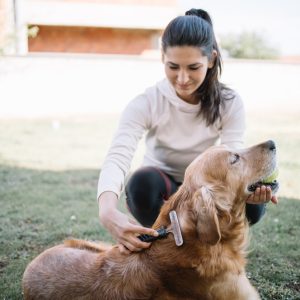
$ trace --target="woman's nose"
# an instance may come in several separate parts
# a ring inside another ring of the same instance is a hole
[[[177,76],[177,80],[179,84],[184,84],[188,82],[189,78],[188,72],[184,71],[185,70],[180,70]]]

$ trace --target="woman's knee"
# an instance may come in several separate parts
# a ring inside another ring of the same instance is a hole
[[[246,215],[250,225],[252,225],[256,223],[262,218],[265,213],[266,204],[248,204],[247,202],[246,207]]]
[[[171,180],[171,178],[158,169],[153,167],[145,167],[136,171],[129,180],[126,186],[126,199],[128,207],[133,216],[144,226],[151,226],[157,218],[161,207],[165,199],[168,199],[169,196],[177,190],[177,185],[175,181]]]
[[[157,171],[154,168],[146,167],[138,170],[131,176],[126,186],[126,191],[127,201],[131,201],[134,202],[134,205],[146,210],[151,209],[157,200],[157,199],[162,198],[161,193],[162,186],[161,178],[157,175]]]

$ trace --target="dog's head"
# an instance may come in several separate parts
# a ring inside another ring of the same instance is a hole
[[[269,141],[249,148],[240,150],[234,150],[230,149],[225,146],[215,146],[210,148],[194,160],[187,168],[183,184],[174,196],[172,204],[176,210],[183,228],[196,227],[190,223],[195,220],[198,234],[200,239],[204,242],[213,245],[217,243],[221,238],[221,233],[220,222],[227,223],[235,222],[238,218],[240,221],[245,219],[245,214],[244,210],[247,196],[253,192],[253,187],[259,186],[266,177],[270,176],[276,167],[276,149],[274,141]],[[278,183],[275,181],[269,184],[274,193],[278,188]],[[195,217],[191,218],[191,213]]]

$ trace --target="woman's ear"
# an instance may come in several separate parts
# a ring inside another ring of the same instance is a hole
[[[214,202],[213,196],[210,191],[207,187],[202,187],[201,189],[195,192],[193,201],[194,203],[194,207],[196,214],[196,225],[199,239],[208,244],[213,245],[217,244],[221,240],[221,235],[219,226],[219,222],[216,209]]]
[[[165,55],[163,51],[162,49],[161,52],[161,60],[164,65]]]
[[[210,58],[208,63],[208,67],[209,69],[213,67],[214,66],[217,55],[217,51],[215,49],[214,51],[213,49],[212,54]]]

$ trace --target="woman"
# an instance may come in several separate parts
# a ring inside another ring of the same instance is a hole
[[[243,103],[240,98],[235,92],[219,82],[218,78],[221,72],[221,55],[214,34],[211,20],[207,12],[199,9],[190,9],[185,16],[180,16],[171,21],[164,31],[162,38],[162,59],[165,69],[166,78],[144,92],[131,101],[122,114],[119,126],[102,168],[98,186],[99,216],[102,223],[118,241],[121,252],[137,251],[149,247],[150,243],[141,242],[136,235],[145,234],[156,235],[155,231],[149,227],[153,224],[159,212],[161,205],[175,192],[182,181],[185,169],[195,157],[209,147],[219,142],[234,148],[243,147],[243,136],[245,129],[245,116]],[[117,210],[116,206],[138,142],[144,133],[146,133],[146,152],[144,158],[143,167],[139,169],[132,175],[125,188],[127,205],[133,215],[143,226],[138,225],[124,214]],[[276,196],[272,196],[270,188],[263,186],[247,199],[246,215],[252,224],[257,222],[264,213],[265,203],[269,201],[277,202]]]

